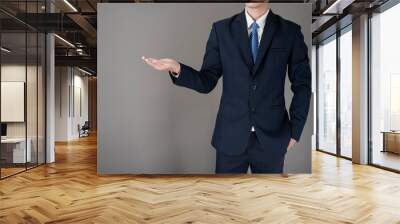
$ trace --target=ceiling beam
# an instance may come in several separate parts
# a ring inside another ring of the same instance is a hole
[[[97,63],[96,58],[89,56],[55,56],[55,65],[58,66],[74,66],[87,67],[91,69],[92,71],[96,71],[97,65]]]
[[[67,16],[83,29],[91,38],[96,38],[97,34],[96,28],[95,28],[88,22],[86,18],[79,14],[68,14]]]

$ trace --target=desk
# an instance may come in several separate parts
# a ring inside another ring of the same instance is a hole
[[[398,154],[400,154],[400,131],[385,131],[380,133],[383,133],[383,152],[390,152]]]
[[[21,163],[31,162],[31,144],[32,142],[30,138],[27,139],[27,148],[25,151],[25,138],[7,138],[5,139],[1,139],[2,150],[1,154],[2,158],[3,159],[8,163],[12,163],[16,164]]]

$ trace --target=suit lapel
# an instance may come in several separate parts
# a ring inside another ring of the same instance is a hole
[[[248,67],[251,72],[251,70],[253,66],[253,62],[250,47],[248,34],[246,18],[245,17],[245,12],[244,10],[239,14],[238,14],[232,27],[233,27],[232,34],[234,38],[236,43],[239,48],[244,60]]]
[[[276,15],[270,10],[266,19],[266,21],[265,25],[261,39],[259,48],[256,60],[254,67],[252,71],[252,75],[255,75],[264,57],[270,46],[276,30],[277,28],[277,22]]]

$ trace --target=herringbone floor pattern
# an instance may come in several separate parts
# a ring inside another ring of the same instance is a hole
[[[40,167],[7,179],[0,181],[0,223],[152,223],[211,223],[215,224],[238,223],[367,223],[375,224],[400,223],[400,175],[367,166],[352,165],[351,162],[318,152],[313,152],[313,175],[291,175],[284,177],[279,175],[205,176],[96,176],[96,139],[91,137],[66,144],[57,144],[56,163]]]

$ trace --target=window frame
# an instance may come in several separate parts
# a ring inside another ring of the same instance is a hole
[[[352,32],[352,22],[340,29],[337,29],[335,33],[332,34],[324,39],[320,40],[316,45],[316,106],[316,151],[322,152],[331,155],[349,160],[353,158],[342,155],[341,148],[341,130],[340,105],[341,101],[340,97],[341,93],[340,86],[341,79],[340,54],[340,42],[341,36],[348,32]],[[329,42],[331,41],[336,41],[336,102],[336,152],[334,153],[328,151],[320,148],[319,137],[319,116],[318,116],[320,108],[319,101],[319,87],[320,89],[319,80],[320,75],[319,72],[319,49],[321,44]]]

